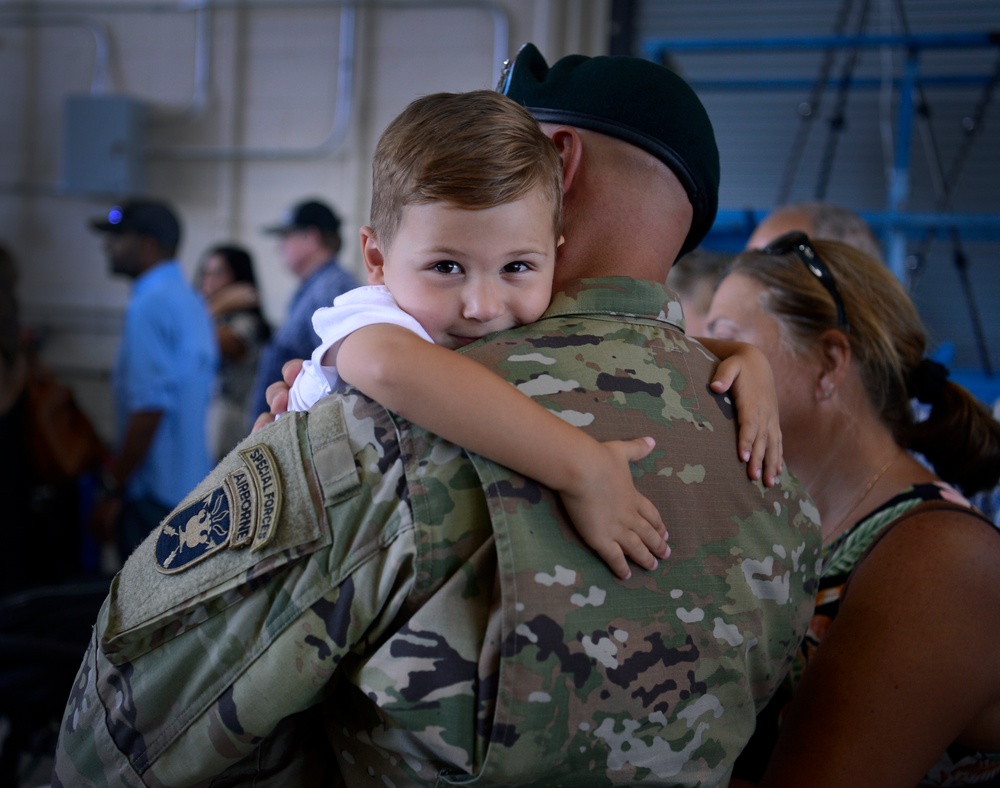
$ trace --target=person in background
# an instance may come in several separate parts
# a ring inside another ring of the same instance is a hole
[[[206,438],[206,413],[213,392],[218,356],[214,327],[203,299],[188,285],[176,256],[181,236],[180,222],[171,207],[160,201],[137,199],[112,208],[106,217],[92,220],[90,226],[104,237],[104,248],[113,274],[132,279],[132,293],[125,312],[121,341],[113,374],[117,444],[101,475],[101,500],[93,506],[92,525],[98,540],[116,543],[123,560],[212,467]]]
[[[27,361],[21,348],[21,334],[18,303],[16,295],[18,272],[13,256],[7,248],[0,244],[0,413],[8,412],[16,399],[20,396],[27,378]]]
[[[292,358],[307,358],[320,341],[312,326],[312,315],[317,309],[330,305],[336,297],[357,286],[356,279],[342,268],[337,259],[341,246],[340,219],[326,203],[312,198],[295,205],[283,223],[267,228],[266,232],[280,238],[280,249],[284,266],[301,282],[292,298],[286,317],[262,349],[249,402],[247,432],[258,414],[268,410],[265,394],[267,385],[281,378],[282,365]]]
[[[6,547],[0,560],[0,595],[40,586],[53,585],[83,574],[84,562],[81,525],[86,506],[86,495],[81,495],[108,449],[71,390],[42,359],[39,333],[22,325],[16,292],[17,264],[9,250],[0,244],[0,500],[4,501],[3,538]],[[0,624],[8,635],[20,624],[15,617]]]
[[[28,422],[25,399],[28,376],[28,360],[22,344],[18,302],[16,295],[18,272],[13,256],[6,247],[0,246],[0,438],[0,457],[4,463],[0,478],[7,493],[3,499],[15,507],[9,514],[15,522],[26,516],[26,497],[20,493],[28,487],[21,478],[27,467],[24,461],[27,443],[24,431]]]
[[[36,485],[30,457],[29,428],[30,420],[27,387],[29,372],[28,358],[22,343],[16,287],[18,272],[13,255],[4,247],[0,246],[0,493],[5,503],[4,541],[7,546],[0,558],[0,595],[18,590],[33,582],[30,563],[24,559],[31,554],[27,548],[29,535],[34,528],[34,516],[30,490]]]
[[[878,260],[883,260],[882,249],[877,237],[867,222],[857,212],[833,203],[818,201],[789,203],[774,209],[758,224],[747,241],[745,249],[762,249],[774,239],[792,231],[804,232],[811,238],[821,240],[837,240],[855,247]]]
[[[69,388],[39,359],[39,332],[22,324],[17,294],[18,265],[12,253],[0,243],[0,500],[4,501],[0,529],[4,549],[0,553],[0,640],[3,655],[0,676],[0,786],[19,786],[33,783],[26,765],[49,756],[52,725],[57,725],[77,666],[78,654],[85,649],[96,612],[109,586],[108,578],[91,579],[82,554],[81,520],[87,483],[94,466],[107,450]]]
[[[785,684],[759,719],[756,732],[737,766],[736,777],[766,786],[878,786],[884,788],[978,783],[1000,775],[1000,550],[1000,532],[963,496],[995,485],[1000,475],[1000,425],[971,393],[947,380],[947,369],[926,357],[927,337],[916,310],[899,281],[882,262],[849,245],[793,232],[772,241],[763,251],[741,252],[714,295],[709,314],[709,332],[717,337],[757,343],[770,360],[779,386],[779,406],[787,466],[803,480],[819,512],[824,542],[823,568],[811,627]],[[927,419],[917,421],[911,406],[912,398],[931,406]],[[934,470],[914,458],[913,451],[925,457]]]
[[[707,336],[707,324],[706,317],[715,287],[732,258],[732,255],[697,248],[677,260],[672,267],[667,279],[667,285],[675,290],[683,308],[686,335],[700,338]]]
[[[261,347],[270,337],[270,328],[262,312],[252,258],[247,250],[237,245],[224,244],[214,246],[205,252],[198,276],[198,288],[206,300],[215,323],[220,359],[215,391],[209,412],[209,444],[213,459],[217,462],[246,436],[249,396],[257,368]]]
[[[672,553],[656,570],[620,579],[577,537],[555,492],[415,426],[349,387],[322,398],[307,412],[289,413],[247,437],[127,562],[103,608],[63,716],[52,784],[108,783],[306,785],[434,785],[474,781],[480,786],[570,784],[724,786],[763,706],[783,676],[811,613],[820,533],[803,490],[786,472],[773,489],[750,479],[738,454],[733,405],[709,387],[719,361],[704,348],[684,340],[680,304],[664,284],[673,259],[699,245],[717,211],[719,164],[712,126],[700,100],[678,75],[643,58],[567,56],[550,67],[536,47],[526,44],[505,75],[502,92],[529,110],[562,157],[565,243],[557,250],[551,304],[538,321],[485,337],[457,351],[501,374],[535,401],[602,441],[650,435],[657,447],[634,467],[636,487],[669,523]]]

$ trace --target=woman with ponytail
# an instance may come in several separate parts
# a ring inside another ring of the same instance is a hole
[[[712,336],[757,344],[770,359],[778,389],[785,462],[807,488],[819,513],[824,537],[823,566],[815,615],[790,677],[758,720],[758,730],[737,767],[735,785],[837,787],[993,784],[1000,779],[1000,531],[968,503],[966,496],[994,486],[1000,477],[1000,424],[968,391],[948,380],[948,369],[927,358],[927,337],[916,310],[900,283],[882,263],[846,244],[789,233],[762,250],[741,253],[717,288],[708,316]],[[925,420],[914,417],[914,399],[931,406]]]

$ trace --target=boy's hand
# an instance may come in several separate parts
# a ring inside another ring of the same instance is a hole
[[[655,445],[651,437],[627,441],[610,441],[597,444],[598,450],[587,464],[574,489],[561,491],[561,498],[578,532],[589,547],[601,557],[619,578],[628,579],[631,575],[627,558],[649,571],[658,567],[657,558],[668,558],[670,549],[666,542],[667,532],[656,507],[635,489],[628,464],[646,457]]]
[[[282,380],[270,384],[265,391],[265,398],[271,411],[259,415],[255,421],[251,431],[253,433],[274,422],[277,416],[287,412],[288,402],[288,392],[302,368],[304,359],[291,359],[282,366]]]
[[[747,465],[748,476],[753,480],[762,479],[766,486],[773,487],[782,468],[782,442],[775,385],[771,368],[767,359],[759,349],[746,343],[738,343],[738,348],[731,355],[720,362],[710,386],[715,393],[731,392],[736,409],[739,428],[738,441],[739,456]]]

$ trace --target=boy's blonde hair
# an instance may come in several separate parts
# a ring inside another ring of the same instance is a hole
[[[562,169],[560,158],[551,140],[541,131],[536,120],[521,105],[490,89],[461,93],[437,93],[417,99],[389,124],[378,142],[373,159],[373,189],[370,224],[383,249],[388,248],[399,227],[404,206],[441,201],[470,210],[485,209],[515,201],[540,188],[544,197],[551,202],[555,236],[559,234],[561,225]]]

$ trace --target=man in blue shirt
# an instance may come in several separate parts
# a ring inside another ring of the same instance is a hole
[[[91,227],[102,233],[112,273],[133,279],[133,289],[125,315],[120,348],[113,375],[118,449],[105,466],[101,479],[102,495],[91,517],[96,535],[106,541],[116,540],[123,560],[211,468],[204,421],[214,382],[218,352],[213,326],[205,303],[189,285],[175,256],[181,235],[177,217],[165,203],[138,199],[112,209],[106,218],[92,220]]]
[[[312,316],[317,309],[331,305],[335,297],[358,286],[357,281],[340,266],[336,258],[341,247],[340,220],[329,206],[319,200],[307,200],[296,205],[284,222],[265,231],[281,238],[281,254],[286,268],[300,280],[301,284],[292,299],[287,318],[274,333],[268,345],[262,350],[254,386],[249,403],[248,432],[258,414],[269,411],[264,394],[268,385],[281,379],[281,368],[289,359],[308,358],[321,340],[312,327]]]

